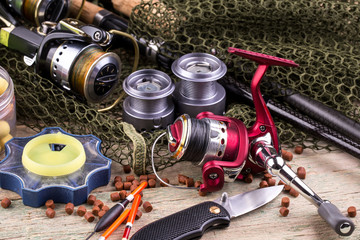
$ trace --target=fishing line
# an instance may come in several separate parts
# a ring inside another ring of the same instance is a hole
[[[200,188],[192,187],[186,187],[178,186],[167,183],[160,178],[156,171],[155,165],[154,162],[154,152],[155,146],[159,140],[159,139],[165,135],[166,135],[166,132],[164,132],[158,137],[157,137],[152,146],[151,153],[151,159],[152,169],[155,175],[158,179],[161,182],[167,186],[180,189],[198,189]]]

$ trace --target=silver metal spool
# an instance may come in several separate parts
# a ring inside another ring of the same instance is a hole
[[[83,83],[80,82],[75,84],[80,84],[83,92],[83,96],[90,102],[100,102],[103,100],[115,90],[121,71],[121,60],[117,54],[110,52],[105,53],[92,63],[87,70],[86,76]],[[98,44],[89,44],[82,42],[70,41],[66,41],[58,47],[51,49],[47,57],[47,62],[50,62],[49,70],[51,78],[65,89],[70,90],[74,90],[75,86],[71,86],[70,80],[71,78],[71,74],[78,58],[88,50],[103,50]],[[101,87],[96,87],[97,82],[101,80],[107,80],[115,79],[116,80],[113,86],[109,87],[109,89],[105,88],[101,91]]]
[[[183,56],[176,60],[172,65],[172,71],[181,81],[176,84],[176,88],[173,94],[174,100],[175,101],[177,114],[188,114],[192,117],[196,117],[197,114],[201,112],[208,111],[218,115],[223,115],[225,111],[225,101],[226,93],[224,88],[219,83],[215,82],[225,75],[227,71],[226,65],[216,57],[212,55],[204,53],[191,53]]]
[[[123,120],[134,125],[135,128],[139,131],[151,131],[157,129],[165,128],[166,126],[174,121],[174,105],[171,98],[171,95],[175,89],[175,86],[170,77],[166,74],[160,71],[152,69],[142,69],[131,74],[123,81],[123,89],[129,96],[124,100],[123,107]]]

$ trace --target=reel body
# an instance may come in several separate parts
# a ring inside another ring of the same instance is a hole
[[[6,39],[1,39],[0,43],[25,55],[24,60],[28,66],[35,64],[37,73],[42,76],[52,80],[63,89],[69,90],[77,96],[91,102],[100,102],[110,94],[118,83],[121,69],[121,61],[117,54],[110,52],[106,52],[102,49],[111,43],[112,38],[111,34],[101,29],[88,25],[84,25],[76,19],[63,19],[57,24],[49,22],[44,23],[38,28],[38,32],[34,32],[22,26],[10,26],[0,29],[9,37]]]
[[[19,15],[35,24],[39,26],[46,21],[57,22],[67,16],[69,9],[69,4],[70,6],[69,0],[6,0],[6,4],[12,9]]]

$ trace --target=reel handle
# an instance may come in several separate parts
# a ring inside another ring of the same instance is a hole
[[[354,223],[348,218],[344,216],[336,206],[328,201],[323,201],[325,202],[321,203],[318,209],[318,214],[334,229],[336,233],[342,236],[350,236],[354,230],[355,228]]]
[[[293,188],[318,208],[318,214],[334,229],[336,233],[342,236],[347,236],[351,235],[355,228],[353,222],[342,214],[337,207],[328,201],[322,199],[309,187],[301,180],[291,168],[286,165],[284,160],[277,153],[272,143],[270,134],[269,133],[252,144],[251,154],[257,165],[264,167],[272,174],[277,176],[288,185]]]

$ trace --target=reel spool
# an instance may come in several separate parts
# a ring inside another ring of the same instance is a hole
[[[15,11],[16,13],[39,26],[42,22],[47,21],[57,22],[68,14],[69,6],[68,0],[6,0],[7,5]]]
[[[224,88],[218,83],[216,81],[225,75],[227,71],[226,65],[216,57],[212,55],[204,53],[192,53],[182,56],[173,63],[171,68],[173,72],[181,81],[176,84],[176,89],[173,94],[175,105],[176,103],[176,110],[179,115],[185,113],[194,118],[199,112],[209,111],[219,115],[223,115],[225,111],[225,101],[226,93]]]
[[[67,41],[58,46],[52,47],[48,52],[45,63],[46,74],[57,83],[67,90],[71,90],[84,97],[90,102],[100,102],[110,94],[117,84],[119,78],[121,66],[121,61],[117,54],[109,52],[108,53],[104,52],[100,46],[96,44],[90,44],[83,42]]]
[[[137,131],[149,131],[164,128],[174,120],[174,105],[171,99],[171,95],[176,87],[169,76],[163,72],[152,69],[142,69],[131,74],[123,81],[123,89],[129,96],[124,100],[123,107],[123,120],[134,125]]]
[[[222,189],[224,181],[233,182],[238,177],[246,162],[248,155],[248,147],[249,143],[247,129],[245,125],[238,119],[215,115],[209,112],[202,112],[195,118],[191,118],[189,115],[185,114],[177,118],[173,124],[169,126],[167,131],[168,147],[171,157],[181,160],[190,161],[195,164],[203,167],[203,176],[204,184],[201,185],[200,190],[204,192],[213,192]]]

